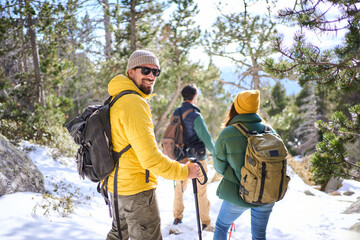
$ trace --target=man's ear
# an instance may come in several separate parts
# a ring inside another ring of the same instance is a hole
[[[193,99],[194,104],[195,103],[198,97],[198,93],[196,93]]]
[[[129,69],[127,72],[128,77],[132,79],[134,74],[134,69]]]

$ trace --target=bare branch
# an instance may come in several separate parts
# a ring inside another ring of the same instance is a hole
[[[217,81],[221,83],[230,85],[238,87],[240,89],[248,90],[246,89],[248,88],[245,88],[235,83],[227,81],[225,81],[221,79],[214,79]]]

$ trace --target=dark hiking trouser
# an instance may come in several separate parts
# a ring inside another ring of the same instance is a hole
[[[123,240],[131,239],[132,240],[162,240],[160,218],[160,214],[157,201],[155,188],[154,189],[127,196],[123,195],[118,195],[120,225],[122,237]],[[111,194],[113,218],[112,227],[105,240],[119,240],[117,229],[116,219],[114,211],[114,207],[113,194]]]

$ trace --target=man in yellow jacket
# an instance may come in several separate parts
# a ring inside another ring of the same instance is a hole
[[[153,240],[162,239],[159,210],[156,197],[157,177],[159,175],[167,179],[176,180],[182,180],[200,177],[200,169],[198,165],[193,163],[181,164],[163,155],[156,142],[153,127],[151,111],[146,101],[151,95],[155,82],[161,71],[159,61],[153,53],[145,50],[137,50],[130,55],[126,70],[127,76],[121,75],[115,76],[108,85],[108,92],[113,97],[125,90],[132,90],[139,94],[126,94],[117,100],[110,110],[111,133],[114,151],[121,152],[129,143],[132,147],[119,158],[117,178],[118,212],[120,221],[120,234],[118,234],[118,224],[114,216],[112,226],[106,240],[118,240],[120,235],[122,239],[143,240]],[[111,196],[113,212],[115,216],[114,195],[114,183],[115,170],[109,177],[107,186]]]

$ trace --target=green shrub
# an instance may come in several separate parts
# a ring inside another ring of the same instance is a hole
[[[350,120],[345,116],[343,112],[335,112],[332,116],[331,121],[327,123],[320,121],[317,122],[319,129],[322,134],[322,138],[316,147],[317,150],[312,157],[311,161],[313,178],[316,183],[321,184],[323,188],[332,177],[360,180],[360,161],[358,157],[360,152],[359,147],[358,149],[360,136],[359,134],[360,130],[360,105],[356,105],[349,109],[351,116]]]
[[[0,132],[11,142],[16,145],[23,140],[56,149],[52,151],[54,159],[60,156],[73,157],[76,152],[76,146],[73,140],[63,125],[66,119],[64,112],[66,112],[72,105],[71,100],[53,95],[49,95],[47,98],[47,103],[45,107],[35,104],[33,111],[26,110],[13,100],[0,104],[1,117],[0,124]]]
[[[36,204],[33,209],[33,215],[42,215],[46,217],[49,217],[55,214],[61,217],[65,217],[73,213],[75,209],[78,204],[84,204],[90,200],[91,196],[85,196],[81,193],[80,188],[75,187],[63,181],[55,183],[49,183],[53,187],[52,194],[48,191],[42,195],[42,201]]]

